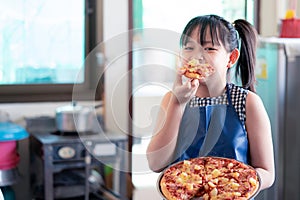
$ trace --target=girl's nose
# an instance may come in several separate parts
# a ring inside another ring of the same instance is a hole
[[[201,54],[199,54],[195,57],[193,57],[199,61],[199,63],[205,63],[206,61],[203,55]]]
[[[201,64],[201,62],[205,62],[205,52],[202,46],[200,46],[197,50],[196,52],[195,50],[195,56],[194,54],[195,57],[193,58],[197,59]]]

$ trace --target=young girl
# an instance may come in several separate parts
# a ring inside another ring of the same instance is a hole
[[[201,79],[188,79],[184,77],[185,69],[180,68],[172,91],[168,92],[164,97],[161,104],[161,110],[158,116],[155,132],[149,144],[147,151],[148,162],[151,170],[159,172],[172,163],[182,160],[202,156],[215,156],[232,158],[253,166],[261,177],[261,190],[270,187],[274,181],[274,160],[272,139],[269,119],[261,99],[255,93],[255,76],[254,72],[256,56],[256,47],[257,33],[250,23],[241,19],[237,20],[232,24],[217,15],[207,15],[193,18],[186,26],[181,37],[182,56],[182,66],[186,65],[189,60],[194,59],[211,66],[214,72]],[[235,74],[242,86],[238,86],[230,82],[230,70],[235,70]]]

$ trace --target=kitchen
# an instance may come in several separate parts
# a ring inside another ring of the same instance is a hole
[[[106,0],[102,1],[97,0],[97,6],[101,7],[102,13],[97,13],[96,19],[100,19],[97,28],[99,28],[95,43],[101,42],[94,54],[97,59],[97,64],[101,66],[105,62],[110,63],[110,67],[105,72],[105,78],[103,86],[105,91],[103,109],[99,109],[95,110],[97,114],[104,112],[105,128],[112,132],[128,133],[130,129],[133,129],[133,134],[137,140],[137,145],[132,146],[133,150],[144,152],[147,140],[151,127],[151,122],[145,117],[145,113],[151,113],[151,117],[155,117],[148,109],[155,109],[159,103],[163,93],[172,86],[165,84],[161,87],[158,83],[151,88],[145,87],[139,81],[151,81],[151,77],[145,77],[149,79],[142,79],[134,74],[140,71],[134,70],[132,75],[133,83],[138,84],[133,89],[133,107],[128,110],[129,94],[131,94],[129,87],[129,80],[131,76],[128,72],[128,58],[131,54],[120,57],[126,50],[128,42],[126,33],[132,25],[130,21],[129,8],[129,1]],[[26,95],[14,97],[12,101],[6,100],[5,95],[9,97],[9,92],[5,91],[1,95],[3,99],[0,105],[0,109],[8,113],[12,121],[18,124],[25,125],[23,120],[41,116],[54,116],[56,108],[70,104],[70,98],[61,96],[60,99],[69,98],[69,100],[62,101],[41,99],[40,101],[29,102],[30,100],[30,95]],[[260,3],[259,28],[261,36],[266,37],[279,36],[281,19],[285,17],[286,11],[290,5],[289,1],[269,1],[257,1]],[[146,199],[142,197],[149,190],[153,195],[157,194],[155,188],[157,174],[153,174],[148,171],[145,173],[132,173],[132,179],[136,193],[134,199]],[[27,179],[19,182],[16,186],[18,188],[16,194],[18,199],[24,199],[25,196],[30,199],[28,190],[30,190],[29,177]],[[26,173],[29,169],[29,155],[21,154],[19,169],[21,173]],[[26,138],[18,143],[20,152],[24,152],[28,149],[29,142]],[[135,164],[141,162],[140,159],[144,162],[143,157],[139,159],[139,154],[132,153],[132,167],[140,168]],[[73,99],[80,99],[81,104],[89,106],[94,106],[102,103],[101,101],[91,102],[81,100],[83,98],[75,96]],[[169,55],[163,55],[162,57],[173,62]],[[133,125],[128,123],[133,112]],[[149,184],[143,182],[145,177],[149,177]],[[148,135],[139,135],[142,130]],[[300,16],[299,7],[297,9],[297,16]],[[116,45],[125,49],[115,49]],[[85,97],[89,96],[94,94],[87,93]],[[117,77],[123,77],[120,82]],[[167,79],[172,80],[171,74]],[[155,28],[161,28],[154,25],[151,26]],[[101,76],[103,72],[96,72]],[[80,88],[74,88],[79,90],[78,94],[80,94]],[[144,168],[142,165],[142,170],[149,170]],[[132,61],[138,64],[139,61]],[[168,68],[166,72],[165,74],[169,73]],[[33,85],[32,89],[37,90]],[[159,81],[163,79],[157,77]],[[25,90],[21,89],[21,94]],[[48,94],[48,99],[52,96]],[[166,9],[161,3],[162,8]],[[114,83],[118,80],[117,85]],[[29,99],[25,102],[26,97]],[[19,101],[23,98],[23,102]],[[171,8],[176,9],[176,6]]]

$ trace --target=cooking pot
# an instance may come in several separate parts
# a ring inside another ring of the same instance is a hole
[[[93,107],[83,106],[77,105],[77,103],[76,102],[72,102],[72,104],[66,106],[58,107],[56,110],[56,127],[58,131],[63,132],[88,132],[92,131],[93,115]]]

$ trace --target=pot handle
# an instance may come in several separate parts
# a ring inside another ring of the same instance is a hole
[[[103,103],[102,102],[100,103],[99,104],[94,106],[95,108],[95,109],[103,107]]]
[[[72,106],[75,107],[76,107],[77,103],[77,101],[72,101]]]

